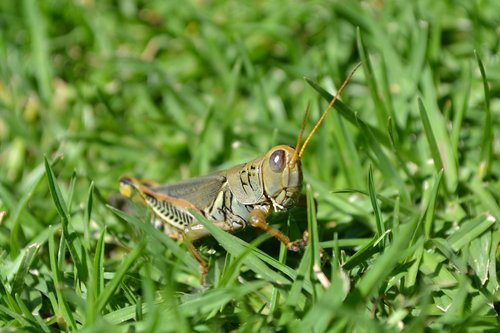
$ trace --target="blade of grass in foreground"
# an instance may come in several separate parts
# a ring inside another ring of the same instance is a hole
[[[234,257],[238,257],[242,252],[246,251],[245,245],[242,244],[243,241],[236,237],[222,230],[209,221],[199,213],[193,211],[192,213],[195,217],[226,250],[231,253]],[[243,260],[246,265],[254,271],[270,282],[281,284],[290,284],[290,281],[281,275],[272,270],[253,253],[249,252]]]
[[[209,313],[216,309],[219,309],[225,304],[239,298],[244,295],[251,293],[263,288],[268,284],[264,281],[250,281],[241,285],[226,288],[214,289],[201,295],[195,299],[189,300],[180,305],[180,310],[187,316],[193,316],[199,313]]]
[[[24,211],[39,185],[40,185],[44,178],[44,174],[40,173],[34,181],[29,191],[21,197],[17,204],[16,209],[13,216],[13,226],[11,230],[10,241],[10,251],[11,259],[19,254],[19,233],[21,226],[21,220],[22,212]]]
[[[52,229],[48,242],[48,246],[50,263],[54,285],[58,287],[55,288],[56,294],[56,301],[55,306],[53,309],[56,316],[62,318],[66,324],[74,331],[78,328],[74,319],[73,314],[69,305],[66,299],[63,295],[63,289],[65,285],[64,283],[63,274],[59,267],[57,254],[61,251],[56,247],[55,242],[55,234],[56,229]]]
[[[470,265],[476,274],[480,281],[483,286],[488,279],[490,260],[490,251],[492,244],[492,232],[488,230],[480,236],[472,240],[469,246],[469,257],[474,259],[470,261]],[[495,274],[491,277],[495,280]]]
[[[77,268],[77,272],[81,281],[87,281],[88,275],[87,265],[81,261],[78,253],[77,248],[83,248],[78,244],[74,244],[79,242],[79,238],[72,238],[69,229],[70,216],[67,210],[67,206],[64,200],[59,187],[56,181],[56,178],[47,158],[45,157],[44,161],[50,192],[53,200],[61,220],[62,229],[71,255]]]
[[[500,221],[500,208],[495,198],[490,191],[490,189],[484,186],[484,184],[478,180],[474,179],[468,186],[475,195],[476,195],[479,200],[479,204],[483,209],[491,214],[493,219],[495,219],[497,222]]]
[[[90,229],[91,219],[93,204],[94,182],[92,181],[89,187],[87,198],[87,204],[85,208],[84,221],[84,233],[85,245],[89,244],[90,242]],[[87,248],[87,252],[91,250]]]
[[[422,122],[427,140],[430,150],[434,163],[437,172],[440,172],[441,169],[443,169],[443,163],[440,154],[438,146],[432,127],[430,123],[426,109],[421,99],[419,97],[418,101],[418,105]]]
[[[162,232],[158,230],[152,225],[149,223],[145,223],[137,218],[132,216],[130,216],[114,207],[107,205],[107,206],[116,216],[144,231],[145,234],[152,237],[156,239],[169,249],[176,257],[181,259],[184,264],[193,272],[199,270],[199,265],[195,259],[184,249]]]
[[[272,294],[269,308],[271,313],[274,313],[280,306],[279,299],[280,301],[280,294],[278,288],[274,287],[273,290]],[[281,242],[280,243],[280,250],[278,260],[284,267],[286,263],[287,253],[288,251],[285,244]],[[290,225],[290,220],[291,215],[289,214],[288,213],[287,220],[287,230],[286,228],[287,231]],[[297,270],[297,274],[299,273]]]
[[[11,289],[12,294],[16,294],[22,291],[26,280],[25,280],[34,261],[41,245],[37,244],[32,244],[25,250],[22,257],[21,262],[14,276],[12,283],[12,291]]]
[[[438,174],[433,186],[431,196],[426,210],[426,214],[424,224],[425,235],[427,240],[429,240],[431,236],[433,221],[434,223],[435,215],[436,203],[443,173],[443,169],[441,169]]]
[[[316,217],[316,212],[313,194],[311,186],[307,185],[306,191],[307,201],[307,208],[308,230],[310,239],[309,244],[311,248],[311,253],[312,271],[310,272],[311,276],[311,281],[319,281],[320,284],[316,283],[314,285],[314,291],[313,295],[317,297],[323,293],[321,286],[328,288],[331,284],[327,277],[321,269],[321,249],[319,245],[319,239],[317,222]]]
[[[445,171],[443,176],[446,186],[447,193],[454,193],[458,184],[458,160],[456,155],[457,151],[453,151],[446,125],[444,115],[439,111],[437,103],[438,99],[437,92],[432,76],[431,70],[427,66],[422,72],[421,78],[424,102],[418,97],[418,106],[425,133],[431,152],[437,173],[442,167]]]
[[[331,286],[324,291],[319,297],[318,299],[307,312],[303,319],[297,327],[294,327],[296,332],[325,332],[332,318],[340,317],[338,311],[349,292],[350,288],[350,281],[348,276],[341,270],[337,270],[336,273],[332,277]]]
[[[242,285],[226,287],[210,290],[206,292],[197,294],[192,298],[179,305],[179,309],[185,317],[199,315],[205,315],[213,311],[222,307],[226,304],[265,287],[269,283],[265,281],[249,281]],[[135,304],[109,313],[103,317],[112,324],[118,324],[134,318],[137,310]],[[170,316],[167,314],[171,311],[171,307],[161,294],[153,303],[161,307],[162,315]],[[142,313],[148,313],[149,309],[147,303],[142,303]],[[175,317],[171,319],[175,324]]]
[[[144,250],[146,245],[146,242],[141,242],[127,257],[125,261],[117,270],[111,281],[104,287],[103,293],[99,296],[97,300],[95,309],[96,313],[100,313],[108,303],[115,292],[123,281],[125,275],[129,269],[136,261],[140,256]]]
[[[371,257],[376,253],[382,251],[382,249],[377,242],[378,236],[374,235],[371,239],[366,242],[361,248],[344,263],[343,268],[346,270],[350,270],[366,261],[367,259]]]
[[[262,234],[252,241],[245,249],[245,251],[243,251],[236,257],[226,257],[225,265],[224,269],[222,273],[219,277],[217,288],[223,286],[230,285],[236,280],[239,275],[241,267],[243,260],[247,255],[253,251],[257,252],[256,249],[261,243],[270,238],[270,235],[266,234]]]
[[[448,239],[452,247],[455,251],[459,251],[463,247],[469,245],[477,237],[483,233],[495,224],[496,220],[490,215],[480,215],[475,218],[462,223],[459,230],[454,232]]]
[[[102,292],[104,289],[104,253],[105,249],[104,245],[104,238],[106,234],[106,228],[104,228],[101,233],[96,246],[92,274],[90,274],[90,280],[88,288],[87,297],[86,325],[94,324],[97,312],[95,310],[95,305]]]
[[[311,256],[310,254],[311,248],[307,246],[306,250],[297,270],[297,276],[291,287],[286,300],[287,307],[300,308],[304,303],[299,302],[301,294],[303,288],[307,278],[307,274],[311,269]],[[293,311],[284,311],[282,318],[279,320],[284,323],[289,322],[294,315]]]
[[[26,318],[31,322],[31,327],[37,328],[44,332],[49,333],[51,332],[49,328],[46,323],[42,320],[40,316],[35,316],[29,309],[26,305],[22,298],[18,293],[16,296],[16,301],[24,316]]]
[[[376,289],[391,273],[396,264],[402,259],[401,256],[404,251],[407,247],[418,225],[419,219],[414,219],[410,222],[401,226],[398,230],[393,232],[393,241],[389,247],[384,252],[370,267],[365,275],[360,280],[357,286],[361,297],[364,298],[372,294]]]
[[[377,200],[377,196],[375,191],[375,187],[373,179],[373,172],[371,167],[371,165],[369,169],[368,182],[369,194],[373,209],[373,210],[375,217],[376,222],[377,234],[380,238],[385,232],[385,226],[383,222],[382,214]],[[385,243],[383,240],[382,245],[382,247]]]
[[[16,321],[21,325],[24,327],[30,327],[31,325],[30,321],[26,319],[23,315],[16,312],[0,304],[0,313],[3,313],[7,318],[11,318]]]
[[[497,258],[498,244],[500,244],[500,232],[497,230],[492,233],[492,238],[491,242],[493,246],[490,247],[489,260],[489,279],[487,287],[490,292],[496,295],[498,300],[500,296],[498,292],[500,289],[499,279],[497,277],[498,272],[497,270],[498,262]]]

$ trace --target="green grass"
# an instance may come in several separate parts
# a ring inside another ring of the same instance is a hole
[[[284,331],[297,332],[496,331],[499,307],[500,135],[499,1],[317,1],[284,3],[269,1],[45,1],[0,1],[0,326],[34,332],[76,331],[145,332]],[[200,285],[198,264],[186,248],[149,225],[147,210],[118,196],[118,177],[127,175],[169,182],[204,174],[253,159],[278,144],[295,144],[307,105],[312,106],[306,134],[343,80],[359,61],[363,63],[304,153],[303,162],[307,207],[272,216],[268,221],[296,239],[308,228],[312,243],[301,253],[288,253],[283,245],[253,229],[230,235],[201,220],[214,236],[196,244],[209,263],[208,288]],[[313,269],[319,265],[332,286],[324,288]],[[320,262],[320,244],[329,256]]]

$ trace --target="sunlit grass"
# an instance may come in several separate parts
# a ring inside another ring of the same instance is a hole
[[[499,169],[499,88],[498,19],[499,5],[495,1],[448,3],[310,1],[285,4],[279,2],[59,1],[0,1],[0,326],[39,332],[83,330],[89,332],[114,331],[289,331],[293,332],[374,331],[494,331],[498,324]],[[361,61],[361,66],[305,152],[303,162],[307,207],[299,207],[286,214],[274,214],[268,221],[295,239],[308,229],[312,243],[301,253],[288,253],[281,243],[253,229],[230,235],[199,219],[214,236],[196,244],[209,264],[208,286],[201,285],[198,264],[184,246],[149,225],[147,209],[118,196],[118,179],[125,174],[167,182],[202,175],[253,159],[278,144],[295,144],[305,110],[311,108],[306,134],[351,70]],[[327,252],[326,260],[319,260],[320,246]],[[329,279],[327,289],[321,274]],[[322,273],[314,272],[319,263]]]

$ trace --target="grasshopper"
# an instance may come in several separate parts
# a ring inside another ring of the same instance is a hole
[[[137,197],[152,210],[152,224],[162,228],[170,238],[186,241],[190,251],[200,264],[203,280],[208,270],[207,264],[193,245],[193,242],[210,234],[191,212],[196,211],[225,231],[233,233],[250,225],[263,230],[284,243],[289,250],[298,251],[307,244],[307,235],[305,231],[303,239],[292,241],[283,233],[268,224],[265,219],[273,212],[285,211],[295,205],[300,194],[303,182],[301,159],[307,145],[359,65],[357,65],[341,86],[303,143],[302,138],[308,115],[309,108],[305,114],[295,149],[285,145],[275,146],[262,156],[243,164],[205,176],[198,177],[172,184],[158,185],[152,182],[140,180],[130,177],[121,177],[120,182],[120,192],[128,198]]]

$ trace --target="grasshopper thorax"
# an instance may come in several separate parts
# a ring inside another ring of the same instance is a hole
[[[302,169],[300,159],[294,159],[295,149],[284,145],[280,145],[273,148],[264,155],[262,166],[262,178],[266,197],[272,201],[275,210],[281,210],[292,205],[299,194],[302,186]]]

